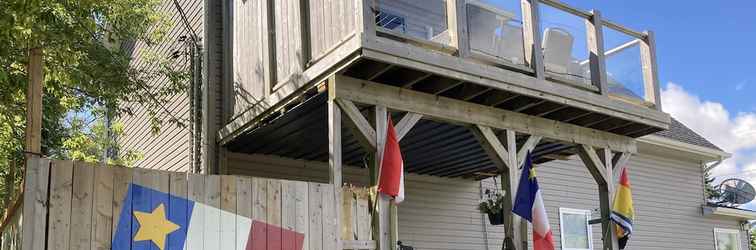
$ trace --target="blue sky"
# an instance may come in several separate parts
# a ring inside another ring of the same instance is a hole
[[[756,94],[756,14],[756,3],[744,1],[733,4],[716,1],[652,1],[646,0],[624,1],[566,0],[568,4],[586,10],[593,8],[600,10],[605,18],[638,30],[650,30],[655,31],[660,82],[662,86],[663,109],[726,151],[732,153],[732,157],[721,164],[713,173],[720,180],[731,177],[743,178],[756,185]],[[745,206],[756,210],[756,201]]]
[[[756,74],[756,34],[756,2],[742,1],[734,4],[717,1],[658,1],[640,0],[628,1],[566,0],[568,4],[585,10],[594,9],[600,10],[605,18],[638,30],[651,30],[655,32],[657,47],[657,57],[660,70],[660,83],[674,82],[705,100],[710,100],[722,103],[730,112],[756,112]]]

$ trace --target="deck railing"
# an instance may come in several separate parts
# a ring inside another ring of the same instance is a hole
[[[540,79],[546,79],[626,101],[660,110],[659,92],[653,33],[635,31],[613,22],[603,19],[599,11],[585,11],[574,8],[555,0],[430,0],[421,2],[405,0],[363,0],[364,13],[373,13],[364,20],[366,24],[372,22],[372,27],[365,25],[366,36],[384,37],[438,50],[453,55],[529,74]]]

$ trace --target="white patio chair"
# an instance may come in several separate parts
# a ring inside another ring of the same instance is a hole
[[[546,70],[550,72],[566,76],[568,75],[572,58],[573,37],[566,30],[559,28],[547,28],[544,33],[544,38],[542,43],[542,47],[544,56],[544,62]]]

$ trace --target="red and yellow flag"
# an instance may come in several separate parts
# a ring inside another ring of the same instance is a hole
[[[616,223],[616,231],[619,242],[619,248],[624,249],[633,230],[634,211],[632,197],[631,187],[626,168],[622,172],[620,178],[615,194],[612,210],[611,219]]]

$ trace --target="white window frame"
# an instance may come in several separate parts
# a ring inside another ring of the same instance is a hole
[[[560,239],[561,245],[563,250],[593,250],[592,228],[590,223],[591,217],[591,211],[582,209],[563,208],[559,208],[560,230],[564,228],[563,214],[578,214],[585,215],[586,219],[586,223],[588,239],[588,249],[580,248],[565,248],[565,242],[566,236],[565,238],[564,230],[560,231]]]
[[[715,248],[716,250],[720,250],[718,247],[718,243],[717,234],[720,233],[734,233],[736,236],[736,242],[737,240],[736,248],[737,250],[741,250],[741,243],[742,245],[741,238],[741,234],[740,230],[734,229],[714,228],[714,242]]]

